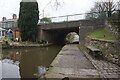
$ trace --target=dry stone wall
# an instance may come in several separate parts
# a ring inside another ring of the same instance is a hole
[[[120,22],[119,20],[108,20],[110,21],[106,21],[105,24],[105,29],[109,30],[110,32],[117,36],[119,36],[119,32]]]
[[[103,57],[105,59],[114,63],[118,64],[119,58],[120,52],[119,54],[119,50],[120,44],[119,46],[120,43],[116,42],[118,41],[107,41],[103,40],[93,39],[89,37],[87,37],[86,40],[86,45],[90,45],[94,46],[98,48],[102,51]]]

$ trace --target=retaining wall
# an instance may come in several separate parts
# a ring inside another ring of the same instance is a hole
[[[87,37],[86,40],[86,45],[90,45],[94,46],[98,48],[102,51],[103,55],[103,58],[114,63],[118,64],[120,52],[119,54],[120,51],[120,47],[119,49],[120,46],[120,43],[116,41],[107,41],[103,40],[93,39],[89,37]]]

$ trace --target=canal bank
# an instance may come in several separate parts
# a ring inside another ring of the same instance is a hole
[[[18,43],[20,42],[13,42],[12,45],[8,45],[2,44],[2,49],[13,49],[26,48],[35,48],[44,47],[48,47],[54,45],[51,43],[42,44],[36,43],[24,42]]]
[[[119,76],[120,72],[120,67],[117,65],[112,63],[105,60],[99,59],[97,59],[92,56],[84,50],[80,50],[78,49],[78,45],[74,44],[68,44],[70,45],[65,45],[58,54],[56,58],[54,59],[45,75],[46,80],[48,80],[52,78],[52,79],[56,79],[56,78],[60,80],[63,80],[61,79],[67,77],[72,78],[72,79],[69,79],[72,80],[74,78],[78,80],[78,79],[81,80],[81,78],[85,80],[86,80],[86,78],[90,80],[118,80],[120,75]]]
[[[55,78],[61,79],[66,77],[73,78],[99,78],[100,76],[99,77],[99,73],[96,69],[92,64],[80,50],[78,49],[77,44],[68,44],[70,45],[65,45],[62,49],[58,54],[56,58],[53,61],[50,66],[48,71],[46,72],[45,77],[46,79]]]

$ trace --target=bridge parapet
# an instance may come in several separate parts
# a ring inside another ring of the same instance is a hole
[[[76,21],[62,22],[57,23],[43,24],[39,24],[38,26],[42,29],[46,30],[51,29],[57,29],[64,28],[62,29],[69,28],[82,27],[80,26],[84,27],[82,26],[86,27],[89,26],[102,27],[105,25],[104,22],[104,20],[96,19],[93,20],[80,20]]]

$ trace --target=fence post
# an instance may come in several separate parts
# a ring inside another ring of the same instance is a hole
[[[81,43],[80,40],[80,31],[81,25],[80,23],[79,30],[79,45]]]
[[[67,19],[66,21],[68,22],[68,15],[67,17],[66,15]]]

